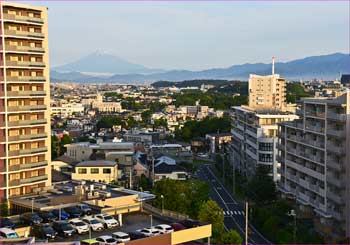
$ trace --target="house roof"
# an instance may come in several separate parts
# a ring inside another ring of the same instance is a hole
[[[162,174],[167,173],[169,174],[175,172],[186,172],[186,169],[180,166],[176,165],[169,165],[165,163],[162,163],[157,166],[155,166],[154,170],[155,174]]]
[[[112,167],[117,165],[117,163],[112,161],[100,160],[93,160],[91,161],[84,161],[77,164],[76,167]]]
[[[63,155],[59,157],[54,160],[55,161],[61,161],[70,165],[74,167],[78,162],[79,164],[79,161],[76,161],[76,160],[65,155]]]
[[[176,165],[176,161],[174,159],[167,156],[162,156],[158,158],[155,161],[155,166],[157,166],[163,163],[170,165]]]

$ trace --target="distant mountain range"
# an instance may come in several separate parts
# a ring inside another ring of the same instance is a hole
[[[197,79],[219,79],[248,80],[249,74],[253,73],[261,75],[266,75],[271,74],[271,64],[266,64],[262,63],[235,65],[225,68],[216,68],[199,71],[179,70],[174,70],[166,71],[159,69],[151,69],[141,65],[130,63],[122,59],[112,55],[99,52],[92,54],[72,63],[62,66],[54,68],[51,72],[51,80],[57,82],[67,81],[97,83],[141,83],[158,81],[162,80],[171,81],[177,81]],[[316,78],[326,80],[331,80],[339,78],[340,74],[350,74],[350,54],[335,53],[333,54],[308,57],[287,62],[277,62],[275,65],[275,72],[290,80],[307,80]],[[111,73],[116,75],[105,75]]]

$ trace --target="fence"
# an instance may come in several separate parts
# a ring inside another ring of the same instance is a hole
[[[162,219],[166,219],[170,221],[176,221],[180,220],[187,219],[190,217],[187,215],[172,211],[163,209],[163,211],[149,204],[145,203],[143,205],[143,209],[148,212]]]

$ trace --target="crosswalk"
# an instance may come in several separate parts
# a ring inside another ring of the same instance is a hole
[[[227,211],[223,211],[224,216],[240,215],[244,215],[243,216],[245,215],[244,211],[235,211],[225,210]]]

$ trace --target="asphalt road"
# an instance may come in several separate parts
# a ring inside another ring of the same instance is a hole
[[[199,167],[197,171],[198,178],[202,180],[210,183],[211,188],[210,197],[218,203],[223,210],[224,218],[224,225],[226,230],[234,229],[238,231],[242,237],[244,243],[245,237],[245,209],[242,205],[238,203],[228,190],[225,188],[221,182],[215,175],[212,171],[209,164],[204,164]],[[249,231],[248,242],[251,244],[272,244],[249,223]]]

